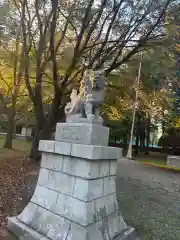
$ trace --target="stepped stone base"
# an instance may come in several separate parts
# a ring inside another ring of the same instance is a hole
[[[13,218],[8,218],[8,227],[11,232],[13,232],[14,235],[18,237],[18,239],[23,240],[47,240],[50,238],[47,238],[42,235],[36,231],[31,228],[27,226],[19,220],[18,219],[17,217],[11,217]]]
[[[35,191],[29,203],[22,213],[18,217],[8,219],[8,229],[20,240],[135,240],[134,229],[128,227],[124,221],[118,207],[115,184],[117,159],[122,155],[122,150],[117,148],[97,145],[70,143],[71,142],[48,141],[40,141],[39,149],[42,151],[41,167],[37,184]],[[92,133],[92,126],[89,126],[89,134],[96,135],[96,132]],[[62,128],[67,128],[66,124],[62,124]],[[88,141],[93,138],[92,136]]]
[[[92,226],[88,229],[84,228],[80,226],[76,226],[76,224],[72,225],[72,229],[69,229],[68,235],[62,233],[62,232],[53,238],[50,238],[45,236],[34,230],[20,221],[17,217],[13,217],[8,219],[9,226],[9,230],[13,232],[14,235],[18,237],[18,239],[23,240],[47,240],[51,239],[56,240],[104,240],[110,240],[108,232],[106,232],[102,233],[98,228],[98,223],[96,226]],[[136,235],[134,229],[130,227],[128,228],[127,228],[119,234],[114,237],[113,240],[132,240],[136,239]]]

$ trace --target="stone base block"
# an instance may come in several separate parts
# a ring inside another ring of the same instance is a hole
[[[103,119],[100,117],[98,120],[96,117],[91,119],[83,118],[82,118],[81,114],[76,114],[78,115],[72,115],[67,118],[66,119],[66,123],[82,123],[91,124],[95,124],[102,125],[103,123]]]
[[[167,164],[169,167],[180,168],[180,156],[168,156],[167,159]]]
[[[70,227],[66,233],[65,235],[63,231],[58,232],[57,235],[50,235],[46,236],[42,234],[23,223],[16,217],[11,217],[13,218],[8,218],[8,227],[9,231],[13,233],[17,238],[19,240],[67,240],[65,239],[72,240],[136,240],[136,236],[135,231],[133,228],[129,227],[123,230],[123,226],[119,225],[118,227],[117,223],[120,223],[119,221],[113,222],[111,218],[106,221],[101,221],[91,225],[84,227],[83,227],[72,222],[71,223]],[[47,228],[52,228],[52,225],[50,224]],[[109,227],[106,225],[110,223]],[[122,230],[120,233],[119,230]]]
[[[39,144],[39,151],[44,152],[56,154],[66,156],[70,156],[79,158],[83,158],[89,160],[115,160],[119,159],[122,155],[122,149],[120,148],[104,146],[89,145],[72,143],[53,141],[45,140],[41,140]]]
[[[121,232],[123,233],[119,235],[114,238],[113,240],[138,240],[137,237],[136,233],[134,228],[130,227],[126,230],[127,231]]]
[[[9,231],[13,233],[17,238],[19,240],[48,240],[50,239],[46,237],[37,232],[24,224],[17,219],[17,217],[10,217],[12,218],[8,218],[8,227]]]
[[[55,139],[56,141],[74,143],[88,145],[95,145],[108,146],[109,134],[109,128],[97,124],[77,123],[57,123],[56,128]]]

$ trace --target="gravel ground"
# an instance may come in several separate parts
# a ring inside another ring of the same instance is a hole
[[[140,240],[180,240],[180,174],[169,171],[148,166],[133,161],[122,159],[118,161],[117,184],[117,194],[121,211],[126,222],[135,228]]]

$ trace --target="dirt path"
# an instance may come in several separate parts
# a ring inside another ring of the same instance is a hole
[[[180,174],[167,171],[144,165],[133,161],[123,159],[118,161],[117,186],[117,193],[121,210],[124,218],[128,224],[136,228],[138,234],[141,240],[180,240]]]

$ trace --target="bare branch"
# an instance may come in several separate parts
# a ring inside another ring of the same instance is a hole
[[[66,25],[70,24],[74,31],[76,35],[76,39],[78,37],[78,33],[76,28],[72,21],[71,22],[71,17],[70,19],[72,11],[69,12],[68,16],[66,16],[61,10],[59,6],[58,9],[58,10],[62,16],[66,19],[66,21],[65,25]],[[65,27],[64,28],[65,30]]]
[[[35,0],[35,8],[36,14],[38,21],[38,23],[40,34],[41,37],[43,34],[43,25],[39,12],[39,7],[40,7],[39,3],[40,1],[39,0]]]
[[[23,40],[24,56],[24,77],[27,89],[28,89],[29,95],[31,99],[33,102],[33,104],[35,100],[34,97],[34,93],[30,84],[29,79],[29,52],[31,48],[31,42],[29,46],[28,47],[27,40],[27,34],[25,22],[25,11],[27,4],[26,0],[23,1],[22,12],[22,26]]]
[[[137,53],[140,48],[147,42],[150,35],[158,25],[159,25],[163,18],[165,14],[165,12],[167,8],[171,1],[172,0],[167,0],[167,1],[161,12],[154,25],[151,26],[151,27],[145,35],[146,36],[142,36],[140,40],[139,41],[139,42],[123,59],[112,63],[110,67],[106,70],[106,74],[110,73],[112,70],[117,68],[129,59],[136,53]]]
[[[98,12],[98,13],[93,23],[92,24],[92,25],[89,30],[86,37],[85,42],[80,52],[80,54],[83,52],[88,43],[90,38],[91,38],[92,34],[96,27],[96,26],[102,15],[105,4],[106,6],[107,0],[103,0],[99,11]]]
[[[57,12],[58,4],[58,0],[52,0],[52,15],[53,15],[51,24],[50,35],[50,45],[51,57],[53,65],[53,79],[55,87],[57,87],[58,78],[57,67],[56,57],[55,46],[55,35],[57,19]]]
[[[105,38],[101,46],[96,53],[94,57],[94,59],[100,58],[98,57],[100,56],[103,49],[106,45],[107,44],[111,29],[112,29],[114,23],[118,13],[121,6],[124,1],[125,0],[122,0],[117,4],[118,5],[114,7],[113,15],[108,27],[105,37]]]
[[[8,89],[9,90],[6,92],[10,92],[12,98],[13,94],[12,88],[14,87],[10,86],[10,85],[5,79],[3,76],[3,75],[0,71],[0,77],[1,81],[3,81],[7,87]]]
[[[76,56],[79,49],[82,39],[84,33],[86,29],[87,28],[90,21],[90,19],[89,14],[90,16],[92,6],[94,2],[94,0],[90,0],[85,12],[84,17],[82,20],[82,23],[80,33],[78,36],[76,45],[75,50],[75,54]]]

